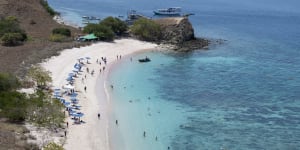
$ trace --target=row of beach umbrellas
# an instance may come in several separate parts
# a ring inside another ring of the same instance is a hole
[[[60,100],[61,103],[67,108],[68,108],[70,116],[76,117],[80,119],[80,118],[84,116],[85,115],[81,112],[78,112],[73,109],[79,110],[81,106],[77,105],[79,100],[77,98],[78,93],[74,92],[69,95],[70,99],[70,102],[66,101],[66,99],[62,97],[61,96],[61,89],[57,88],[55,89],[54,90],[54,97]],[[74,68],[70,74],[69,72],[67,79],[65,79],[69,82],[74,80],[73,76],[74,77],[78,72],[80,72],[83,65],[80,63],[75,63],[74,66]],[[73,90],[75,87],[70,84],[68,84],[63,86],[63,88],[66,90]],[[92,59],[89,57],[85,57],[83,58],[79,58],[78,60],[80,61]]]

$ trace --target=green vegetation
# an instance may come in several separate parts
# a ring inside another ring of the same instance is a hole
[[[50,72],[45,70],[45,69],[40,66],[34,66],[29,69],[28,76],[36,83],[39,88],[42,88],[46,86],[48,82],[51,82],[52,80],[50,76],[49,77]]]
[[[69,40],[69,38],[63,35],[59,34],[51,34],[49,38],[50,41],[55,42],[65,42]]]
[[[17,78],[10,74],[0,73],[0,118],[2,117],[7,118],[11,121],[23,121],[27,120],[41,126],[45,126],[49,127],[54,128],[60,127],[63,122],[65,117],[62,111],[64,107],[60,102],[56,99],[51,98],[51,92],[46,90],[47,83],[51,81],[51,76],[50,78],[49,73],[38,66],[33,66],[29,71],[29,77],[38,85],[35,93],[27,95],[22,93],[17,92],[17,89],[20,88],[20,83]]]
[[[66,28],[56,28],[52,30],[52,34],[58,34],[63,35],[69,37],[71,36],[71,32],[70,29]]]
[[[0,116],[3,117],[9,118],[12,121],[24,121],[26,117],[26,108],[27,104],[26,97],[25,95],[15,91],[9,91],[5,92],[1,92],[0,95]]]
[[[89,34],[94,33],[100,40],[107,41],[111,41],[114,39],[115,35],[121,35],[127,31],[128,29],[128,27],[125,22],[124,22],[117,18],[111,17],[107,17],[98,24],[89,24],[86,26],[84,28],[83,32]]]
[[[46,145],[43,149],[46,150],[64,150],[62,146],[55,144],[57,143],[51,142],[50,143]]]
[[[102,24],[87,24],[89,25],[85,26],[83,32],[89,34],[94,33],[96,37],[97,36],[100,40],[107,41],[112,41],[114,38],[114,33],[111,28],[106,26]]]
[[[153,21],[148,19],[142,18],[141,18],[134,22],[134,23],[132,27],[131,28],[131,32],[136,36],[142,40],[151,41],[157,41],[161,39],[161,29],[159,25]]]
[[[6,73],[1,73],[0,76],[0,92],[6,91],[10,91],[15,89],[19,87],[20,85],[20,83],[17,78],[10,74]]]
[[[121,35],[128,30],[128,27],[125,22],[124,22],[117,18],[112,17],[108,17],[106,18],[99,23],[101,24],[111,28],[114,33],[118,35]]]
[[[26,35],[25,31],[20,28],[19,23],[16,17],[10,16],[4,19],[0,19],[0,38],[2,45],[9,46],[13,46],[17,45],[22,42],[23,42],[27,39],[27,35]]]
[[[46,10],[51,16],[53,16],[59,13],[56,12],[51,8],[46,0],[40,0],[40,3]]]

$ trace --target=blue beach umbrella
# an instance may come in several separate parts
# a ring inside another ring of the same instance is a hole
[[[70,102],[65,102],[63,103],[66,108],[69,104],[70,106]]]
[[[69,73],[68,75],[69,77],[73,77],[74,75],[74,73]]]
[[[70,76],[65,80],[70,81],[72,81],[74,79]]]
[[[76,97],[78,94],[75,92],[71,94],[70,97]]]
[[[54,89],[54,91],[61,91],[59,90],[61,89],[58,88]]]
[[[77,63],[74,65],[75,70],[76,69],[80,69],[81,67],[81,65]]]
[[[70,98],[72,101],[76,101],[78,99],[76,97],[72,97]]]
[[[78,68],[77,70],[73,69],[75,70],[71,70],[75,73],[78,73],[79,72]]]
[[[65,99],[64,98],[60,98],[60,100],[63,104],[65,101]]]
[[[87,59],[92,59],[89,57],[84,57]]]
[[[84,116],[84,114],[80,112],[78,113],[73,113],[72,115],[75,117],[79,117],[79,118],[83,116]]]

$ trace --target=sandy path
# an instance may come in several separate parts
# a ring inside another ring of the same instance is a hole
[[[76,63],[78,58],[87,57],[92,57],[89,61],[92,64],[87,64],[82,69],[81,75],[75,80],[75,89],[78,93],[79,105],[82,105],[81,110],[84,114],[82,120],[86,122],[78,125],[73,124],[73,121],[68,117],[69,126],[67,130],[67,139],[64,148],[68,150],[82,149],[87,150],[108,150],[110,146],[108,135],[108,120],[109,102],[106,98],[104,83],[104,79],[105,79],[103,71],[104,62],[102,60],[101,65],[96,63],[97,59],[101,60],[101,57],[106,57],[108,62],[105,69],[105,73],[109,68],[110,64],[117,60],[117,55],[125,56],[130,54],[148,49],[154,49],[158,45],[154,44],[131,39],[123,39],[119,40],[115,40],[114,43],[107,43],[103,42],[91,45],[86,47],[69,49],[62,51],[60,55],[51,58],[42,64],[43,67],[50,71],[53,81],[53,88],[59,88],[67,83],[66,79],[71,71],[72,72],[74,64]],[[88,66],[90,73],[93,69],[96,72],[93,76],[85,71]],[[97,83],[103,85],[99,89],[96,88]],[[101,118],[99,121],[96,114],[101,113]],[[87,92],[84,92],[84,86],[87,86]],[[82,83],[82,79],[86,74],[86,78]],[[102,68],[102,72],[100,74],[100,68]]]

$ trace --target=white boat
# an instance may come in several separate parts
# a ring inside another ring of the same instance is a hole
[[[162,9],[158,9],[154,11],[153,11],[155,15],[162,15],[173,16],[177,16],[181,15],[181,8],[179,7],[169,7],[171,8]]]

